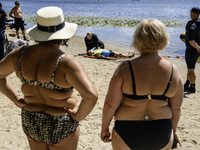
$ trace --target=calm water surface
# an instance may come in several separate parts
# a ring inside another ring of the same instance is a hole
[[[186,21],[190,19],[189,10],[194,6],[200,7],[200,0],[98,0],[37,0],[19,0],[22,11],[24,16],[35,15],[38,9],[47,6],[57,6],[62,8],[65,15],[72,16],[84,16],[107,17],[134,18],[135,19],[151,18],[162,19],[169,19],[186,20]],[[133,31],[134,33],[134,28],[116,28],[94,27],[79,27],[76,33],[77,36],[84,37],[88,31],[93,32],[97,34],[101,40],[113,43],[129,46],[132,41]],[[184,51],[185,47],[184,43],[179,39],[180,34],[185,31],[184,26],[177,28],[168,28],[170,36],[170,43],[164,52],[170,55],[184,55]],[[8,13],[14,6],[14,0],[1,0],[2,5],[4,10]],[[25,27],[30,27],[33,25],[29,24]]]

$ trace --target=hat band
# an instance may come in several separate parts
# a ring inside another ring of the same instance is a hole
[[[63,28],[64,28],[65,24],[65,22],[62,23],[56,26],[43,26],[37,23],[37,28],[42,31],[47,32],[55,32]]]

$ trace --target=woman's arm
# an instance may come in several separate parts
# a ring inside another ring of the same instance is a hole
[[[110,82],[110,83],[107,95],[105,101],[103,109],[102,119],[102,123],[101,136],[102,141],[106,142],[110,142],[111,141],[110,136],[111,134],[109,130],[109,126],[111,121],[121,103],[123,97],[122,96],[122,86],[123,80],[122,75],[120,69],[120,65],[115,72]]]
[[[4,79],[0,79],[0,91],[11,100],[14,104],[20,108],[24,107],[26,103],[25,102],[22,98],[20,98],[18,94],[15,90],[10,84],[7,80],[6,78],[2,78]]]
[[[180,118],[181,108],[182,103],[183,99],[183,84],[182,79],[178,71],[178,79],[179,79],[177,92],[176,93],[172,98],[169,98],[169,106],[172,112],[172,117],[171,119],[173,131],[174,131],[175,139],[178,140],[180,145],[181,145],[180,141],[176,133],[176,129]]]
[[[15,57],[15,53],[14,51],[12,52],[6,57],[0,61],[0,91],[6,96],[17,106],[21,108],[25,105],[25,103],[23,99],[19,97],[18,93],[15,90],[11,85],[7,79],[5,78],[13,72],[15,71],[14,68],[14,61]]]
[[[74,112],[75,112],[74,110],[66,109],[76,120],[80,121],[85,119],[87,115],[91,112],[96,103],[98,98],[98,94],[96,89],[94,85],[89,78],[85,70],[81,64],[73,57],[71,56],[67,56],[68,62],[66,68],[67,68],[65,77],[66,77],[67,82],[77,90],[80,94],[82,98],[82,100],[78,108],[74,108],[77,109],[78,109],[75,115]]]

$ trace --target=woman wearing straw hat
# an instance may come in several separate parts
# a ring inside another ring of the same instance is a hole
[[[97,93],[96,89],[92,83],[83,67],[73,56],[64,53],[58,48],[64,39],[69,39],[75,32],[77,28],[77,25],[73,23],[68,23],[64,22],[64,18],[62,10],[57,7],[45,7],[37,10],[37,25],[27,30],[29,36],[39,43],[35,45],[22,47],[16,49],[9,53],[0,63],[0,91],[4,94],[16,105],[22,109],[22,127],[28,139],[31,150],[64,149],[71,150],[75,150],[77,147],[79,135],[79,121],[83,120],[90,113],[97,101]],[[24,98],[20,98],[12,86],[11,86],[6,78],[6,77],[14,71],[22,83],[22,93],[24,94]],[[76,94],[74,89],[76,89],[80,94],[82,98],[80,105],[78,103]]]

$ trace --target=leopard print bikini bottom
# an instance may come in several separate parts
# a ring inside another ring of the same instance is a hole
[[[76,130],[79,124],[79,122],[73,119],[71,116],[67,115],[52,115],[44,113],[38,112],[33,112],[23,108],[22,111],[21,115],[22,117],[22,126],[23,130],[28,137],[39,142],[44,142],[51,145],[59,143],[61,141],[67,137],[73,132]]]

